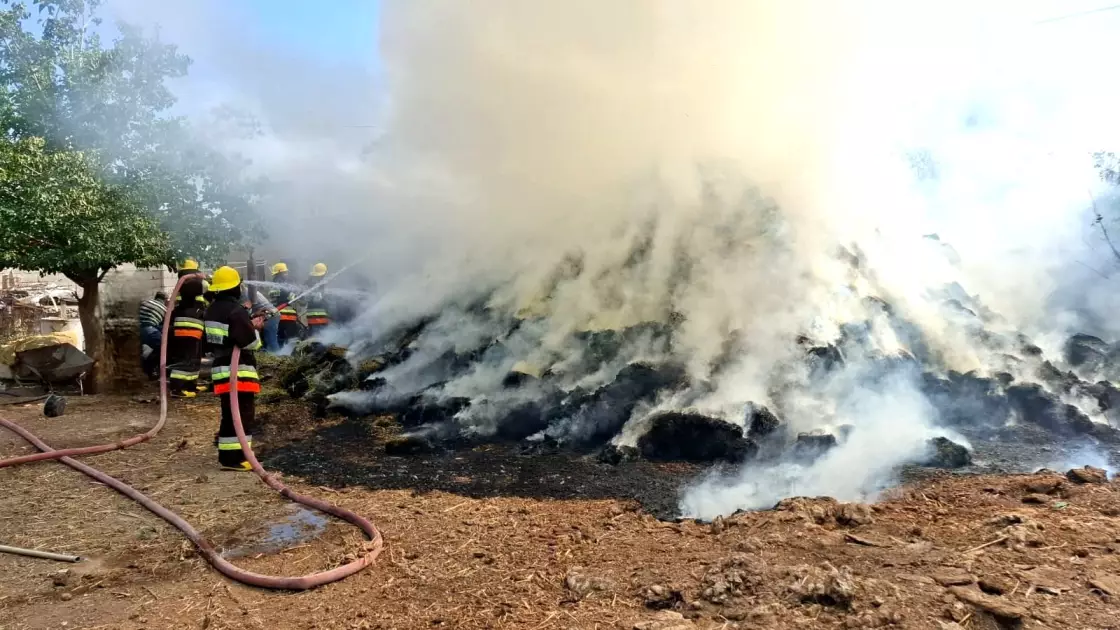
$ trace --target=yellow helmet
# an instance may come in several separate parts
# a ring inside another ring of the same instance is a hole
[[[183,262],[181,266],[181,270],[199,270],[199,263],[193,258],[186,258]]]
[[[223,266],[216,270],[211,279],[209,287],[209,291],[216,292],[220,292],[235,288],[241,284],[241,278],[237,270],[228,266]]]
[[[313,277],[321,277],[326,275],[328,271],[327,266],[322,263],[316,263],[313,267],[310,274]]]
[[[287,273],[288,269],[287,265],[283,262],[278,262],[272,266],[271,271],[272,275],[276,275],[280,273]]]

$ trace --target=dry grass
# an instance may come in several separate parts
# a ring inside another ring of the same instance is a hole
[[[9,544],[78,553],[91,558],[62,579],[55,574],[66,565],[0,556],[0,628],[160,628],[508,628],[512,629],[627,628],[653,619],[662,605],[687,618],[672,623],[695,628],[940,627],[997,628],[995,616],[984,608],[991,599],[1025,611],[1024,628],[1114,628],[1116,604],[1090,582],[1120,574],[1120,487],[1116,484],[1080,485],[1050,477],[942,477],[898,492],[872,510],[860,510],[824,500],[792,500],[776,511],[738,515],[709,524],[661,522],[623,502],[582,500],[556,501],[508,497],[473,499],[446,492],[317,488],[286,478],[299,491],[322,495],[372,518],[384,532],[388,545],[376,566],[340,583],[305,593],[270,593],[227,582],[201,561],[180,535],[127,500],[58,465],[48,463],[0,472],[0,539]],[[216,472],[210,442],[215,420],[211,403],[177,407],[170,428],[151,445],[89,459],[93,464],[123,478],[185,516],[214,541],[232,541],[285,513],[285,503],[251,476]],[[156,407],[115,399],[80,401],[58,422],[38,417],[34,408],[12,411],[49,441],[78,443],[123,433],[120,426],[147,420]],[[246,569],[275,574],[300,574],[337,565],[361,548],[360,535],[348,526],[333,523],[322,536],[279,552],[237,559]],[[976,596],[976,580],[1010,585],[1003,595]],[[1023,504],[1022,498],[1041,489],[1047,498],[1043,504]],[[0,454],[20,451],[14,441],[0,435]]]

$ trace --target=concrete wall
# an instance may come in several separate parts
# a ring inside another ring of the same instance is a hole
[[[139,269],[131,265],[126,265],[110,271],[104,278],[100,291],[100,298],[103,314],[106,319],[125,318],[136,319],[139,303],[154,296],[157,291],[170,292],[177,280],[177,275],[164,269]]]

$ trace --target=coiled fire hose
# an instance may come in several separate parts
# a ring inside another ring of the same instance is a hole
[[[234,427],[244,455],[263,482],[286,498],[349,522],[363,531],[369,540],[365,545],[365,553],[357,559],[333,569],[303,576],[283,577],[269,576],[241,569],[224,559],[211,543],[181,517],[127,484],[71,457],[123,449],[148,440],[155,436],[166,424],[168,407],[167,346],[171,323],[171,313],[175,298],[189,276],[179,279],[168,301],[167,314],[164,319],[160,351],[160,420],[147,432],[119,442],[94,446],[56,450],[14,422],[0,418],[0,426],[12,431],[39,449],[40,453],[0,460],[0,469],[41,460],[55,459],[134,500],[181,531],[197,548],[202,556],[217,570],[231,579],[248,585],[271,589],[306,590],[343,579],[372,564],[383,548],[383,537],[370,521],[350,511],[321,500],[294,492],[263,469],[246,438],[240,415],[236,391],[236,376],[241,350],[235,347],[231,359],[231,405]]]

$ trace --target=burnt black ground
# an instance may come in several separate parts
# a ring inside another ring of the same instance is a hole
[[[710,466],[677,462],[625,461],[616,465],[601,462],[596,456],[502,443],[400,456],[386,455],[385,444],[399,434],[399,423],[388,418],[348,418],[312,419],[310,406],[302,402],[288,401],[270,406],[263,415],[261,459],[267,468],[299,477],[312,484],[337,488],[356,486],[374,489],[404,489],[420,494],[436,491],[449,492],[472,498],[517,497],[540,499],[613,499],[635,502],[655,517],[668,520],[678,517],[678,502],[683,488],[709,471]],[[1102,466],[1109,461],[1114,469],[1120,468],[1120,447],[1085,438],[1058,438],[1039,426],[1025,424],[1010,428],[964,434],[972,450],[973,464],[950,472],[959,475],[1032,472],[1041,468],[1064,469],[1086,465]],[[907,465],[898,475],[900,483],[948,473],[943,470]]]
[[[389,456],[384,453],[385,434],[368,419],[345,419],[340,422],[332,421],[301,436],[265,436],[262,463],[269,469],[300,477],[309,483],[330,487],[362,486],[373,489],[406,489],[418,493],[445,491],[473,498],[510,496],[540,499],[613,499],[638,502],[644,510],[658,518],[671,519],[678,514],[677,504],[682,486],[703,472],[706,467],[684,463],[625,462],[615,466],[599,462],[594,456],[565,453],[526,453],[510,444],[490,444],[469,449],[403,456]],[[270,449],[269,442],[280,442]]]
[[[374,489],[404,489],[419,494],[435,491],[451,492],[472,498],[519,497],[542,499],[614,499],[635,502],[655,517],[668,520],[678,517],[678,502],[683,488],[710,470],[709,466],[679,462],[662,463],[639,460],[612,465],[601,462],[596,456],[521,447],[503,443],[403,456],[386,456],[383,445],[397,433],[397,424],[363,419],[337,418],[320,421],[311,420],[308,406],[294,402],[268,414],[277,420],[264,426],[263,462],[267,468],[300,477],[312,484],[336,488],[358,486]],[[1062,470],[1088,464],[1099,466],[1107,462],[1120,469],[1120,448],[1084,440],[1057,440],[1047,431],[1029,424],[995,433],[967,435],[974,463],[951,474],[1027,473],[1046,467]],[[908,466],[898,472],[900,483],[947,472],[919,466]]]

